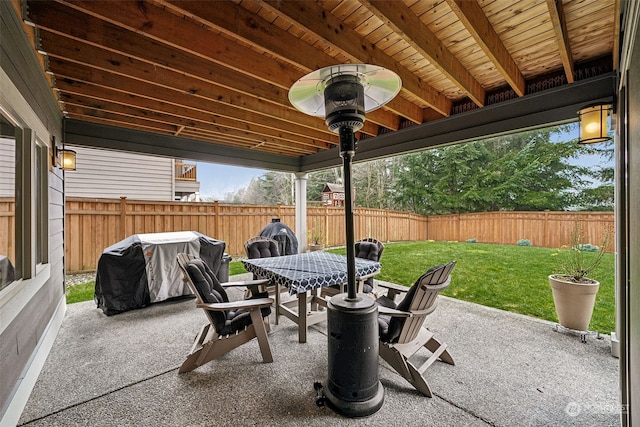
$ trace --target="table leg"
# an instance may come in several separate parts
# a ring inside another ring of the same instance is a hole
[[[307,295],[306,291],[301,293],[297,293],[298,303],[298,317],[299,339],[299,343],[306,343],[307,337]]]
[[[280,285],[276,283],[275,286],[275,325],[279,325],[280,309]]]

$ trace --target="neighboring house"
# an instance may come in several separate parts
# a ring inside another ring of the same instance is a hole
[[[143,200],[171,201],[175,200],[190,201],[199,201],[200,184],[197,180],[197,171],[195,163],[163,157],[139,154],[120,151],[72,146],[64,147],[76,151],[76,170],[65,173],[65,196],[70,197],[113,198],[126,197],[130,199]]]
[[[322,205],[329,206],[338,206],[336,207],[344,206],[345,199],[345,195],[344,186],[338,184],[332,183],[326,183],[322,191]],[[354,194],[354,200],[355,198],[355,192]]]

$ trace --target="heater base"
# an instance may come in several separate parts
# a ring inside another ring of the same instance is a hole
[[[328,350],[328,377],[324,391],[326,404],[338,413],[352,418],[372,415],[380,409],[384,401],[384,390],[379,380],[379,366],[378,315],[377,305],[372,299],[362,294],[358,294],[355,299],[350,299],[346,293],[333,296],[327,306]]]

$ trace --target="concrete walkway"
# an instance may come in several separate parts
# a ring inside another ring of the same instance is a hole
[[[379,373],[386,394],[382,409],[368,418],[348,419],[315,404],[314,381],[325,381],[327,373],[327,349],[326,322],[310,327],[307,344],[298,344],[296,326],[285,317],[277,327],[273,323],[270,338],[274,362],[263,365],[255,340],[190,373],[178,375],[177,371],[205,317],[201,310],[195,308],[193,299],[165,302],[142,309],[107,317],[90,302],[69,305],[65,321],[21,418],[20,425],[33,426],[301,426],[483,426],[619,426],[618,360],[610,356],[610,338],[589,337],[585,345],[577,336],[556,332],[551,323],[440,296],[439,308],[428,319],[428,327],[447,343],[456,362],[455,366],[437,362],[426,373],[434,398],[423,397],[383,362]]]

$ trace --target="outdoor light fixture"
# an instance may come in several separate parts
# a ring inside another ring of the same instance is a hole
[[[59,161],[60,169],[67,171],[71,171],[76,170],[76,152],[72,150],[66,149],[59,149],[55,147],[57,157],[58,155]]]
[[[594,105],[586,107],[578,111],[580,123],[580,134],[579,143],[584,144],[589,144],[601,142],[611,139],[608,134],[607,119],[612,109],[612,105]]]
[[[365,113],[379,108],[394,98],[401,88],[401,80],[395,73],[378,66],[366,64],[345,64],[322,68],[307,75],[296,82],[289,91],[289,99],[293,106],[304,113],[325,118],[328,129],[339,134],[340,155],[343,159],[345,198],[345,220],[347,263],[347,293],[333,296],[327,305],[328,343],[328,379],[324,391],[327,403],[338,412],[350,417],[370,416],[381,408],[384,400],[384,390],[379,380],[377,305],[373,299],[356,293],[356,282],[351,165],[356,148],[355,131],[361,129],[365,121]]]

